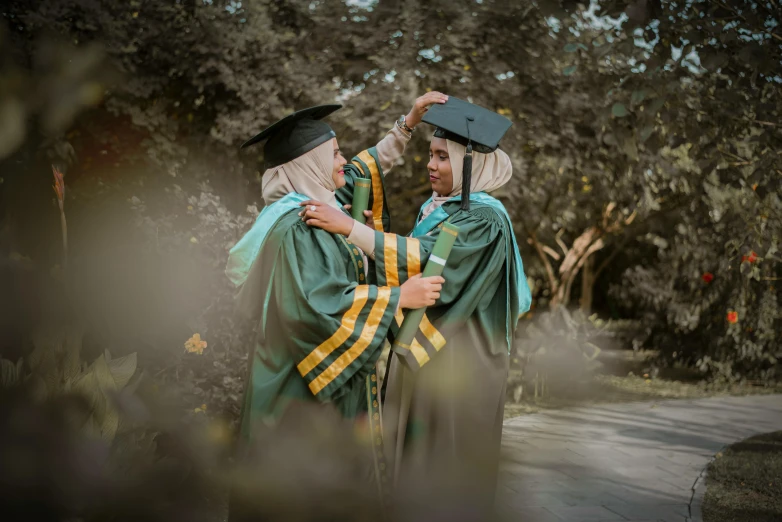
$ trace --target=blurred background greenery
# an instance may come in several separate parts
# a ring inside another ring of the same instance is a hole
[[[501,195],[513,219],[534,299],[533,310],[522,319],[508,388],[509,412],[570,400],[590,389],[598,399],[701,394],[716,389],[772,388],[780,377],[780,253],[782,166],[782,33],[778,0],[687,1],[633,0],[554,1],[446,0],[179,1],[7,0],[0,9],[0,347],[3,386],[26,385],[39,400],[78,390],[89,399],[89,431],[110,441],[124,433],[115,397],[176,391],[175,417],[215,420],[219,430],[230,430],[238,415],[251,328],[233,315],[233,288],[223,274],[227,251],[249,227],[260,208],[260,148],[239,153],[239,143],[290,111],[337,100],[346,106],[330,120],[349,155],[374,145],[423,91],[439,90],[495,110],[515,122],[502,144],[514,163],[514,178]],[[405,234],[430,190],[426,169],[429,131],[420,130],[388,178],[394,231]],[[668,379],[699,381],[698,388],[658,384]],[[58,193],[53,168],[64,175]]]

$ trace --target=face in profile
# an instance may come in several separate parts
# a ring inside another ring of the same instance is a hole
[[[345,158],[342,155],[336,138],[332,138],[333,148],[333,162],[332,179],[337,190],[346,184],[344,168],[347,162]]]
[[[443,138],[434,137],[430,143],[429,162],[427,165],[432,190],[438,194],[445,196],[450,194],[453,190],[453,178],[451,164],[447,148],[446,140]]]

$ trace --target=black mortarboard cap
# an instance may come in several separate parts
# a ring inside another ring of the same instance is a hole
[[[463,165],[462,200],[461,208],[469,211],[469,204],[472,164],[472,151],[488,154],[495,151],[499,146],[499,142],[513,123],[499,114],[457,98],[450,96],[445,104],[433,104],[421,120],[436,127],[435,136],[459,143],[467,147],[466,153]]]
[[[342,107],[341,105],[333,104],[312,107],[295,112],[276,122],[243,144],[242,149],[267,139],[264,147],[264,167],[268,169],[281,165],[300,156],[335,137],[335,133],[328,124],[320,120]]]

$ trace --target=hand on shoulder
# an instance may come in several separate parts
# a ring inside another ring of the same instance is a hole
[[[351,216],[338,209],[314,200],[308,200],[299,204],[304,208],[299,214],[304,222],[309,226],[320,228],[334,234],[341,234],[347,236],[351,233],[354,221]]]

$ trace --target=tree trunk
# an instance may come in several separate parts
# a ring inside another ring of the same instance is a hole
[[[591,315],[592,306],[594,291],[595,276],[594,271],[594,256],[589,256],[586,260],[582,269],[582,283],[580,305],[580,309],[587,316]]]
[[[551,295],[549,302],[549,309],[552,311],[556,310],[562,305],[567,303],[565,299],[565,286],[558,283]]]

